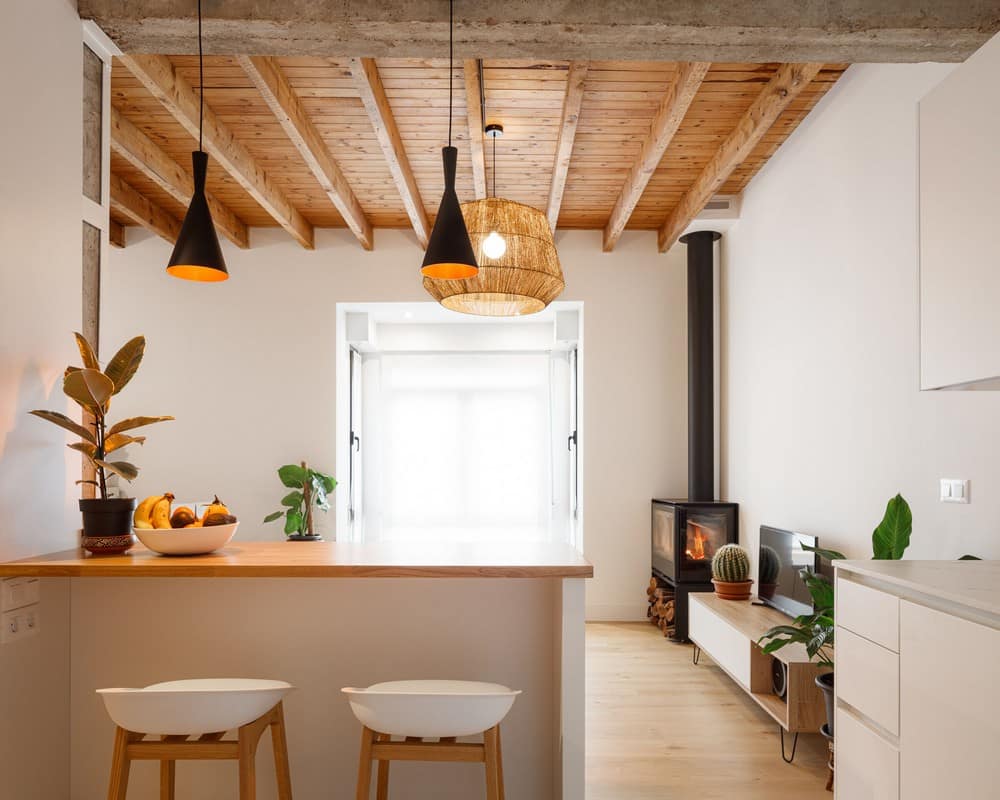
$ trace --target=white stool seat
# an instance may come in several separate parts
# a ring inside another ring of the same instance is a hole
[[[465,681],[435,680],[410,680],[379,683],[366,688],[345,688],[341,691],[347,695],[353,713],[364,726],[379,733],[392,735],[425,738],[444,738],[479,734],[499,724],[509,711],[520,692],[499,684]]]
[[[284,681],[224,678],[183,680],[153,684],[144,688],[111,688],[98,690],[104,701],[109,716],[120,728],[139,733],[170,735],[190,735],[229,731],[256,720],[278,704],[292,686]]]

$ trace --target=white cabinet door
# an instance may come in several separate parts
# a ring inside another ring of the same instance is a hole
[[[899,793],[899,754],[893,746],[843,708],[838,708],[836,712],[835,731],[835,786],[836,800],[899,800],[907,797]]]
[[[945,797],[984,800],[1000,796],[1000,695],[997,691],[998,665],[1000,661],[1000,631],[902,600],[900,615],[900,795],[907,800],[940,800]]]

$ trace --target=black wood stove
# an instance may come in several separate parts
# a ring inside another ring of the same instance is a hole
[[[688,593],[711,591],[711,558],[720,546],[739,541],[738,504],[717,501],[716,473],[715,334],[714,308],[715,244],[721,234],[711,231],[700,231],[683,236],[680,241],[687,245],[688,303],[688,388],[689,442],[688,451],[689,497],[685,500],[653,500],[651,534],[652,574],[672,587],[675,593],[674,640],[688,640]]]

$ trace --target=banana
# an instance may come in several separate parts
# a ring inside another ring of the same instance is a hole
[[[147,530],[153,529],[153,525],[149,522],[145,520],[141,520],[133,523],[134,529]]]
[[[157,529],[169,529],[172,527],[170,522],[171,510],[171,503],[174,498],[173,494],[168,492],[159,498],[152,508],[151,517],[152,526]]]
[[[151,515],[152,509],[156,502],[161,499],[163,495],[154,495],[148,497],[141,502],[136,509],[133,516],[133,520],[134,526],[142,529],[152,528]]]

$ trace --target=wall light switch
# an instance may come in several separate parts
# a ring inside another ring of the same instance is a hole
[[[969,493],[970,489],[970,481],[966,480],[952,479],[940,479],[940,502],[968,504],[970,501]]]

